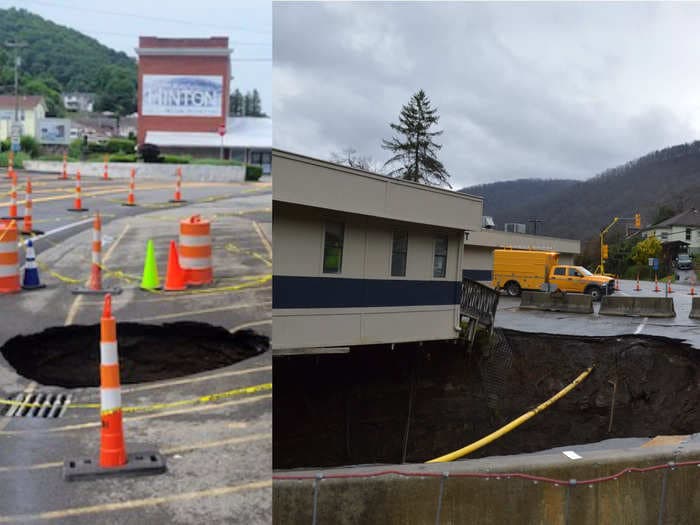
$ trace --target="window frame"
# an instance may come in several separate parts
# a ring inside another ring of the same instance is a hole
[[[389,273],[391,277],[406,277],[407,269],[408,237],[408,230],[394,230],[392,233],[392,246],[390,262]],[[396,255],[403,257],[403,273],[394,273],[394,264]],[[403,236],[404,241],[403,251],[397,250],[396,247],[397,235]]]
[[[434,236],[433,249],[433,278],[439,278],[444,279],[447,275],[447,269],[449,249],[449,236],[446,234],[442,235],[438,235]],[[436,264],[438,258],[444,258],[444,264],[442,267],[442,275],[438,275],[436,272],[437,267]],[[438,242],[444,240],[444,254],[438,253]]]
[[[346,226],[344,222],[332,220],[325,220],[324,223],[322,240],[321,263],[321,273],[329,275],[338,275],[342,273],[343,265],[344,239]],[[340,226],[340,241],[337,270],[327,270],[326,264],[328,243],[327,245],[327,235],[329,232],[328,226],[331,224]]]

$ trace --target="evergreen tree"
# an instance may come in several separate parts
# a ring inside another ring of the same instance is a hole
[[[398,133],[400,137],[393,136],[391,140],[382,140],[382,148],[391,151],[394,155],[386,162],[385,166],[399,164],[397,168],[389,170],[389,174],[408,180],[427,184],[446,185],[451,188],[448,181],[449,175],[441,162],[437,159],[437,152],[443,147],[432,140],[443,133],[440,131],[430,131],[430,127],[438,123],[437,108],[432,108],[426,93],[422,89],[412,96],[408,104],[403,106],[399,118],[399,124],[390,124],[391,128]]]
[[[244,98],[244,108],[243,115],[246,116],[251,116],[253,112],[252,95],[249,91],[245,93]]]
[[[251,100],[251,111],[250,116],[258,117],[262,116],[261,101],[259,93],[257,89],[254,89],[252,93]]]
[[[229,114],[232,116],[242,116],[244,109],[244,103],[243,96],[239,89],[236,89],[233,94],[230,95],[230,103]]]

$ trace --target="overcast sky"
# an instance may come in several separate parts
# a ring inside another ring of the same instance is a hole
[[[271,81],[272,59],[272,11],[270,2],[251,0],[160,0],[156,1],[138,0],[121,0],[114,2],[79,0],[0,0],[0,8],[18,7],[26,9],[55,23],[69,27],[97,39],[100,43],[134,57],[139,36],[184,37],[228,36],[230,44],[234,51],[232,55],[232,89],[238,88],[245,92],[257,88],[261,95],[263,111],[270,114],[272,105]]]
[[[275,4],[273,8],[274,32],[273,100],[275,147],[323,158],[348,146],[383,163],[390,155],[379,147],[382,139],[391,137],[389,122],[395,122],[403,104],[421,87],[439,109],[443,161],[455,187],[528,177],[584,179],[653,150],[696,139],[700,134],[700,4],[501,3],[443,4]]]

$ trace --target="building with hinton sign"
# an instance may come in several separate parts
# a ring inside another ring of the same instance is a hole
[[[139,46],[136,50],[139,62],[138,81],[138,144],[151,143],[158,145],[163,153],[183,153],[197,156],[218,157],[223,144],[225,158],[233,158],[249,163],[262,165],[269,164],[272,136],[270,118],[228,117],[231,74],[230,57],[232,52],[228,44],[228,37],[192,38],[162,38],[145,36],[139,38]]]

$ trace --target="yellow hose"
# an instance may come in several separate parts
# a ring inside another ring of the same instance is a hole
[[[538,406],[534,409],[521,416],[487,436],[467,446],[460,449],[426,462],[427,463],[447,462],[455,460],[464,456],[488,444],[516,428],[566,395],[585,379],[595,367],[591,366],[577,377],[575,380],[548,400]]]

